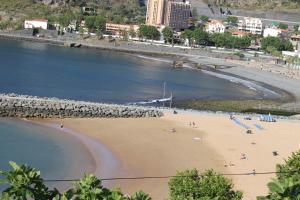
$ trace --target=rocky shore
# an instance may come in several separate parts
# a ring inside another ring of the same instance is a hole
[[[32,118],[94,118],[98,117],[105,118],[132,118],[155,117],[159,117],[164,116],[162,112],[152,108],[147,108],[132,106],[127,106],[111,104],[107,104],[88,102],[68,100],[63,100],[55,98],[43,98],[31,96],[24,95],[8,94],[0,94],[0,117],[9,117]]]

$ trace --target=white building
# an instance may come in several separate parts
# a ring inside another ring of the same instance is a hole
[[[267,37],[269,36],[273,37],[277,37],[283,33],[288,32],[288,30],[281,29],[277,28],[265,28],[263,33],[263,37]]]
[[[225,31],[225,27],[223,23],[221,21],[217,20],[211,20],[211,21],[207,23],[206,30],[207,32],[212,33],[224,33]]]
[[[24,28],[26,29],[39,28],[47,30],[48,28],[48,20],[44,19],[34,19],[30,20],[25,20],[24,24]]]
[[[240,20],[239,19],[238,27],[239,31],[248,32],[254,34],[261,35],[263,30],[263,25],[261,19],[258,18],[246,17]]]

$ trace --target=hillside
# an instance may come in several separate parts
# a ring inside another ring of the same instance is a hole
[[[24,20],[30,18],[46,18],[51,21],[57,21],[57,18],[66,16],[77,19],[84,17],[81,8],[83,6],[91,7],[96,10],[96,14],[106,17],[107,21],[112,21],[116,23],[140,23],[144,21],[146,10],[145,6],[141,5],[139,0],[0,0],[0,29],[3,29],[7,27],[16,28],[20,28]]]

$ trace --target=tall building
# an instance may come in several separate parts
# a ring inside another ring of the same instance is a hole
[[[190,1],[178,0],[168,0],[166,6],[165,22],[165,26],[168,26],[176,30],[178,30],[187,29],[189,26],[189,20],[191,16],[191,4],[188,2]]]
[[[191,16],[191,5],[188,1],[182,0],[148,0],[147,3],[147,10],[146,23],[147,25],[160,26],[165,25],[163,26],[168,26],[176,30],[188,29],[189,25],[189,20]]]
[[[239,20],[238,27],[239,31],[249,32],[250,33],[254,34],[261,35],[263,30],[263,25],[261,19],[257,18],[247,17],[243,18],[245,19]]]
[[[149,25],[156,26],[160,26],[164,24],[164,16],[165,0],[148,0],[147,3],[147,9],[146,24]]]

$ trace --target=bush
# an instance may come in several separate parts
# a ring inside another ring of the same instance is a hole
[[[48,199],[59,200],[68,200],[72,199],[81,200],[94,200],[98,199],[117,200],[151,200],[150,196],[141,191],[135,194],[131,197],[127,197],[121,193],[120,189],[113,189],[111,190],[103,187],[101,180],[93,175],[85,175],[82,179],[75,183],[75,187],[70,189],[64,193],[60,193],[57,189],[50,190],[45,186],[44,181],[41,177],[39,171],[33,168],[23,165],[19,166],[14,162],[10,162],[12,169],[11,171],[0,171],[0,176],[5,178],[0,179],[0,184],[8,185],[8,188],[4,190],[0,196],[0,200],[8,200],[12,199],[21,200],[33,199],[40,200]]]
[[[240,191],[234,191],[232,182],[228,179],[212,170],[209,170],[200,175],[197,170],[193,169],[194,170],[188,170],[181,172],[177,173],[176,177],[172,178],[169,183],[170,193],[170,199],[173,200],[211,199],[226,200],[241,200],[243,195]]]
[[[261,200],[279,200],[283,199],[290,200],[296,200],[300,199],[300,151],[299,151],[292,153],[292,156],[287,159],[284,164],[278,164],[276,167],[276,174],[277,178],[272,180],[269,184],[268,182],[269,193],[267,196],[263,197],[259,197],[256,199]]]
[[[300,151],[296,151],[298,152],[293,152],[291,156],[286,160],[284,164],[278,164],[276,167],[277,177],[279,180],[283,180],[288,178],[292,178],[295,181],[300,181]]]

